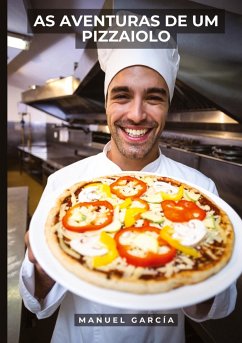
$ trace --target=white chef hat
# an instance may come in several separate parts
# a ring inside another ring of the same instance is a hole
[[[111,81],[116,74],[123,69],[135,65],[140,65],[149,67],[153,69],[159,73],[164,79],[168,87],[169,91],[169,97],[171,102],[174,92],[175,82],[179,66],[180,57],[177,48],[167,48],[159,49],[154,48],[148,49],[98,49],[98,56],[101,69],[105,72],[104,91],[105,98],[106,98],[108,87]]]

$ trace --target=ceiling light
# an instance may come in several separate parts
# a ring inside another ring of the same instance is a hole
[[[8,47],[17,48],[15,49],[25,50],[29,49],[29,46],[30,42],[26,38],[20,37],[15,36],[11,35],[8,34],[7,39],[7,43]]]

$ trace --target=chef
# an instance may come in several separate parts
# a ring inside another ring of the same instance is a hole
[[[73,184],[79,181],[118,172],[136,170],[155,173],[162,175],[186,180],[217,194],[216,188],[213,181],[198,171],[175,161],[163,155],[159,148],[159,138],[164,127],[169,107],[173,94],[180,59],[177,48],[170,49],[152,49],[136,50],[114,49],[102,49],[98,51],[100,65],[105,73],[105,98],[107,121],[111,135],[111,139],[104,148],[103,152],[72,164],[56,172],[49,177],[48,182],[32,220],[38,221],[47,210],[46,204],[51,196],[56,196]],[[65,342],[78,343],[121,343],[125,342],[140,343],[181,343],[185,342],[184,320],[185,315],[198,322],[226,317],[234,310],[236,299],[236,288],[234,284],[213,298],[201,303],[184,308],[179,308],[168,311],[151,311],[147,313],[176,313],[178,317],[178,325],[174,327],[160,326],[74,326],[74,314],[107,314],[140,313],[134,310],[125,310],[101,304],[73,294],[49,277],[37,262],[32,252],[27,233],[26,238],[27,249],[20,273],[20,290],[25,306],[40,319],[51,316],[60,305],[59,311],[51,343],[61,343]],[[145,315],[145,310],[140,312]]]

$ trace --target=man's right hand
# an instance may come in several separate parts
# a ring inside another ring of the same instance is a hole
[[[27,231],[25,235],[25,243],[28,250],[28,257],[30,262],[34,264],[35,270],[35,297],[39,300],[44,299],[51,289],[55,283],[55,281],[47,275],[45,271],[42,268],[36,259],[32,251],[29,240],[29,231]]]

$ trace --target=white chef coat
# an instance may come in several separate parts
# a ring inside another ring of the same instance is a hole
[[[36,314],[39,319],[49,317],[61,304],[51,342],[56,343],[70,342],[71,343],[125,343],[185,343],[184,326],[184,313],[192,319],[198,322],[210,319],[215,319],[222,318],[230,314],[234,310],[237,293],[234,283],[228,289],[216,296],[209,313],[203,314],[196,312],[196,305],[185,309],[179,309],[167,311],[149,311],[149,313],[178,313],[178,326],[174,327],[158,326],[74,326],[74,314],[100,314],[147,313],[143,311],[126,310],[103,305],[78,296],[68,291],[63,287],[56,283],[44,300],[40,304],[34,296],[34,265],[29,261],[27,252],[20,271],[20,292],[26,307],[32,312]],[[121,169],[107,157],[107,152],[110,148],[110,142],[105,147],[103,152],[79,161],[61,169],[50,176],[46,187],[43,193],[39,204],[33,216],[42,216],[42,209],[46,200],[51,196],[55,197],[69,186],[83,179],[90,179],[96,177],[113,173],[121,172]],[[212,180],[208,178],[198,171],[194,169],[172,160],[160,153],[159,157],[142,169],[142,171],[158,173],[164,176],[179,178],[186,180],[204,188],[212,192],[217,193],[215,185]]]

